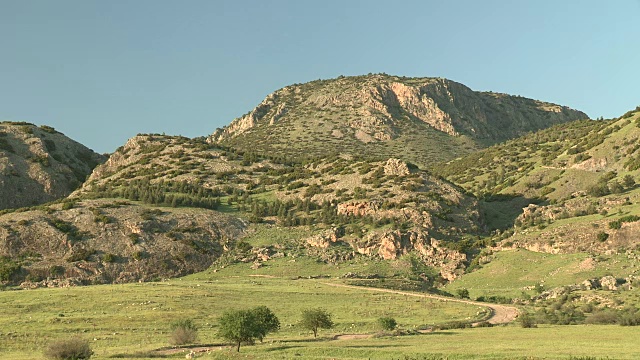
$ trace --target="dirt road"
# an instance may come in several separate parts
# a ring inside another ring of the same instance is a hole
[[[323,282],[324,285],[336,287],[350,288],[359,290],[363,290],[375,292],[383,292],[403,295],[408,296],[427,298],[435,299],[443,301],[463,303],[485,307],[491,310],[491,316],[486,321],[492,324],[502,324],[511,322],[515,320],[518,314],[517,308],[512,306],[480,302],[436,295],[432,294],[425,294],[387,289],[340,284]],[[475,322],[473,326],[478,325]]]

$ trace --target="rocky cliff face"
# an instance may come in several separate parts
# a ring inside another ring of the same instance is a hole
[[[96,153],[47,126],[38,127],[27,123],[14,123],[2,122],[0,126],[0,209],[15,208],[35,205],[66,197],[83,182],[97,164],[104,162],[105,157]]]
[[[247,224],[241,220],[208,210],[200,209],[177,209],[140,206],[121,201],[103,199],[76,201],[53,205],[41,210],[11,213],[0,216],[0,259],[11,259],[11,264],[20,266],[9,276],[1,280],[28,288],[47,286],[58,286],[82,284],[118,283],[168,278],[204,270],[229,246],[242,236]],[[5,260],[0,264],[5,270],[9,267]],[[6,276],[10,272],[2,271]]]
[[[441,78],[408,78],[383,75],[370,75],[312,82],[304,84],[288,86],[271,94],[251,112],[233,121],[229,126],[218,130],[210,137],[210,141],[257,150],[283,149],[286,142],[294,148],[305,150],[305,154],[320,155],[330,151],[358,153],[363,145],[381,143],[392,147],[398,141],[418,152],[428,152],[432,148],[423,143],[437,141],[444,160],[458,154],[567,121],[588,118],[586,114],[569,108],[526,98],[502,94],[476,92],[461,84]],[[316,142],[328,142],[335,145],[322,148],[313,147]],[[384,155],[405,158],[398,149]],[[307,138],[312,144],[305,144]]]

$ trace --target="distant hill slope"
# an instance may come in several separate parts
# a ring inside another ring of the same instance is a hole
[[[507,142],[449,162],[432,166],[432,170],[459,185],[476,194],[522,194],[530,198],[544,196],[550,199],[560,200],[569,198],[576,192],[586,192],[609,172],[616,172],[607,176],[609,182],[616,180],[621,183],[626,175],[637,178],[640,174],[640,109],[628,113],[617,119],[602,121],[580,121],[563,124]]]
[[[441,78],[411,78],[383,75],[369,75],[316,81],[288,86],[271,94],[251,112],[235,120],[223,129],[219,129],[210,137],[210,141],[248,151],[255,151],[294,156],[322,156],[339,153],[358,154],[380,159],[395,157],[424,166],[436,161],[449,160],[487,146],[560,123],[589,117],[585,114],[566,107],[521,97],[495,93],[476,92],[461,84]]]
[[[39,127],[28,123],[0,122],[0,209],[15,208],[39,204],[65,197],[82,184],[96,165],[105,161],[105,157],[70,139],[61,133],[50,127],[46,126]]]
[[[467,156],[439,166],[434,166],[432,170],[483,198],[482,207],[486,210],[485,218],[500,222],[500,217],[509,216],[514,227],[502,236],[506,242],[537,251],[611,253],[640,248],[640,241],[636,235],[640,229],[640,112],[640,107],[616,119],[603,121],[580,121],[556,126]]]

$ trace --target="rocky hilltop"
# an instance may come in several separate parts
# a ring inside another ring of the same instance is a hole
[[[28,123],[0,122],[0,209],[16,208],[40,204],[65,197],[82,184],[96,165],[105,161],[105,157],[70,139],[63,134],[48,126],[39,127]]]
[[[252,151],[268,151],[290,155],[321,156],[333,153],[365,154],[379,158],[398,157],[422,166],[438,160],[449,160],[477,149],[560,123],[578,119],[587,119],[588,115],[567,107],[521,97],[489,92],[476,92],[461,84],[443,78],[409,78],[378,74],[316,81],[288,86],[271,94],[253,110],[222,129],[216,130],[210,137],[209,141]]]

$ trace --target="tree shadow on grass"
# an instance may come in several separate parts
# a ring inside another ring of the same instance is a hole
[[[285,350],[297,348],[301,348],[304,346],[288,346],[284,345],[286,346],[282,346],[270,347],[265,350],[265,351],[269,352]]]
[[[456,332],[444,331],[434,331],[432,332],[419,334],[422,335],[448,335],[446,336],[452,335],[456,335],[460,334]]]
[[[300,339],[282,340],[283,343],[302,343],[321,342],[334,340],[332,338],[320,337],[316,338],[302,339]]]

